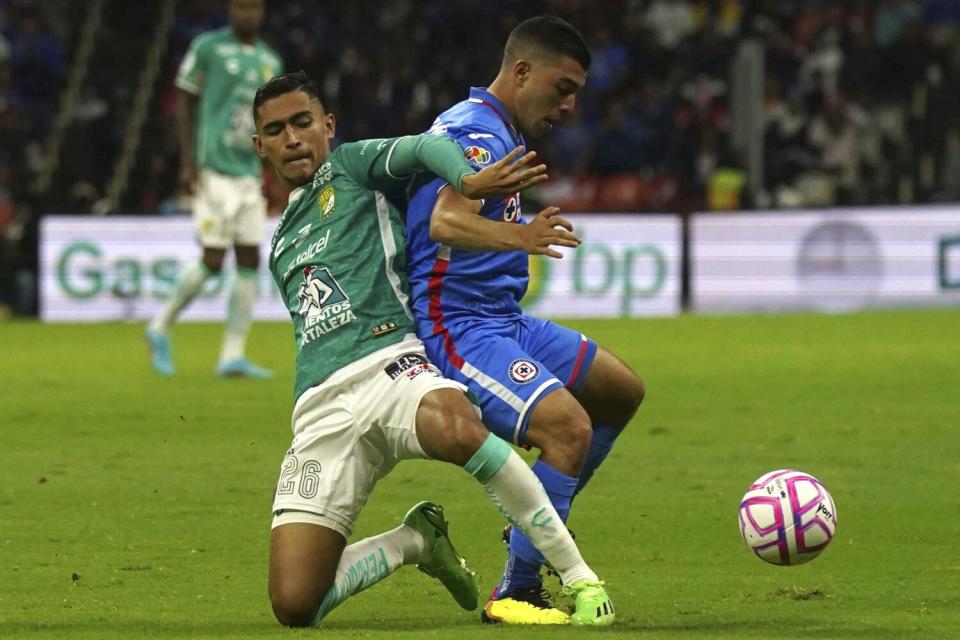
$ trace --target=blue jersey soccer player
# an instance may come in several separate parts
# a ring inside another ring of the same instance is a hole
[[[580,242],[555,207],[543,210],[527,225],[521,218],[519,194],[479,202],[466,200],[438,178],[418,186],[409,204],[407,221],[410,258],[409,270],[418,332],[430,357],[448,377],[466,384],[479,400],[485,424],[497,435],[514,443],[538,447],[542,453],[533,468],[562,518],[567,516],[573,496],[587,483],[643,400],[644,383],[625,363],[578,332],[523,313],[519,304],[528,284],[528,254],[535,253],[561,257],[550,245],[574,247]],[[488,89],[472,88],[469,97],[438,116],[430,131],[457,139],[476,168],[487,166],[524,143],[523,135],[536,137],[547,133],[574,109],[575,96],[585,83],[591,57],[577,29],[557,17],[543,16],[526,20],[514,29],[507,41],[499,74]],[[543,595],[539,572],[543,559],[519,530],[512,530],[504,575],[484,610],[484,621],[536,624],[554,609]]]

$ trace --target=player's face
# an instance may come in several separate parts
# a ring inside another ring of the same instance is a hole
[[[230,0],[228,10],[230,23],[236,31],[245,36],[254,36],[258,33],[262,23],[264,14],[264,0]]]
[[[523,81],[517,92],[516,109],[519,129],[526,137],[540,137],[550,132],[554,127],[571,114],[575,106],[576,93],[584,86],[587,74],[580,64],[568,56],[562,56],[528,61],[529,68]]]
[[[312,100],[308,94],[298,90],[268,100],[259,107],[257,114],[257,134],[253,136],[253,142],[258,154],[272,165],[278,174],[288,185],[296,187],[309,182],[330,153],[330,140],[335,136],[335,117],[325,112],[319,100]]]

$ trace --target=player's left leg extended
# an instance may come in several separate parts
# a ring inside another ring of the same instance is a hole
[[[253,309],[256,299],[259,262],[259,246],[238,245],[235,247],[237,268],[230,293],[225,330],[217,371],[218,375],[226,377],[245,377],[257,379],[272,378],[271,372],[250,362],[245,356],[246,341],[252,322]]]
[[[434,503],[420,502],[408,511],[401,525],[389,531],[346,546],[357,518],[378,480],[388,474],[399,460],[428,457],[419,443],[416,429],[422,396],[441,386],[462,404],[457,411],[445,411],[438,405],[432,412],[437,432],[446,438],[455,428],[441,429],[451,416],[472,420],[474,443],[487,434],[459,386],[438,377],[428,366],[419,342],[414,340],[384,348],[345,367],[299,397],[293,411],[293,440],[283,459],[273,507],[274,517],[271,535],[269,593],[276,617],[283,625],[300,627],[316,624],[347,598],[380,581],[404,565],[416,565],[421,571],[440,581],[463,609],[476,609],[479,599],[476,578],[453,547],[443,509]],[[489,471],[490,461],[485,459],[478,472]]]
[[[385,578],[403,566],[416,564],[421,570],[445,583],[463,608],[472,609],[477,607],[476,578],[457,554],[450,541],[442,507],[429,502],[421,502],[410,509],[399,527],[348,545],[341,532],[327,526],[321,516],[294,512],[279,515],[271,534],[270,552],[269,593],[273,610],[278,621],[285,626],[302,627],[314,625],[345,600]]]

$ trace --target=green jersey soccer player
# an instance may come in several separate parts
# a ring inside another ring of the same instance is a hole
[[[250,146],[250,135],[255,131],[249,108],[258,86],[283,69],[279,56],[257,37],[264,13],[263,0],[229,0],[230,26],[199,35],[192,43],[177,73],[177,120],[181,159],[180,187],[185,195],[191,196],[196,235],[204,250],[202,259],[183,270],[172,296],[147,329],[153,369],[165,376],[173,375],[174,365],[169,335],[176,318],[200,292],[207,278],[220,272],[227,249],[234,248],[238,268],[231,289],[226,326],[217,371],[222,376],[271,377],[269,372],[249,362],[243,354],[256,298],[260,248],[267,208],[262,191],[261,160]]]
[[[455,142],[443,136],[417,136],[343,144],[330,152],[336,119],[325,111],[316,86],[300,73],[275,77],[259,89],[254,101],[255,147],[293,190],[272,242],[269,267],[292,317],[297,351],[293,440],[284,458],[276,491],[270,549],[269,593],[277,620],[292,627],[314,624],[346,598],[384,578],[404,564],[414,564],[443,583],[464,609],[478,607],[476,580],[451,545],[441,507],[428,502],[415,505],[396,529],[346,545],[357,516],[375,484],[401,459],[426,458],[456,463],[480,481],[499,509],[528,534],[561,577],[579,607],[612,607],[601,583],[586,564],[534,475],[507,443],[486,431],[460,384],[443,378],[425,356],[422,344],[415,336],[404,273],[406,259],[401,206],[406,179],[414,172],[429,171],[444,178],[465,196],[473,199],[515,192],[543,179],[544,166],[528,168],[532,153],[512,164],[520,150],[476,174]]]

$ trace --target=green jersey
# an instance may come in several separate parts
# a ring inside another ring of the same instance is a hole
[[[294,323],[294,335],[298,351],[295,396],[322,382],[335,371],[375,351],[395,343],[415,333],[406,278],[407,262],[403,213],[407,177],[416,172],[429,170],[460,190],[463,176],[474,173],[457,142],[444,136],[425,135],[342,144],[334,150],[314,175],[312,181],[294,190],[272,238],[269,267]]]
[[[251,143],[251,135],[256,133],[251,108],[257,88],[267,80],[282,71],[282,62],[278,55],[260,40],[250,46],[236,39],[230,27],[225,28],[205,33],[195,38],[179,69],[175,83],[177,87],[198,96],[199,100],[195,137],[196,159],[198,166],[233,176],[260,176],[261,162]]]

